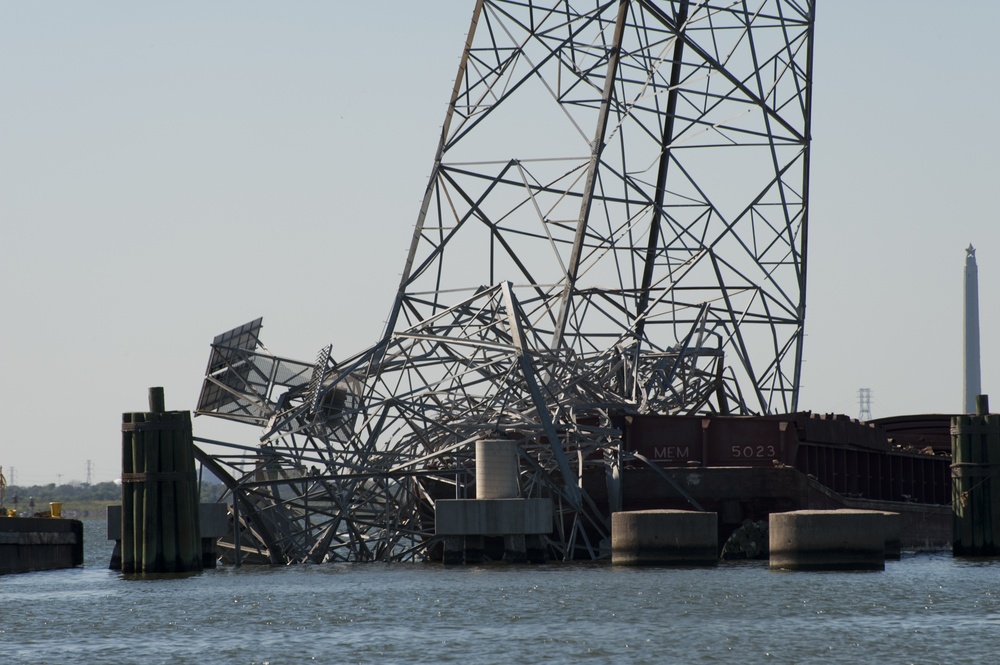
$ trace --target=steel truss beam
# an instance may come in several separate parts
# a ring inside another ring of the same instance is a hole
[[[609,507],[596,505],[582,486],[590,470],[616,478],[622,454],[621,420],[626,414],[771,413],[796,410],[805,306],[813,1],[708,2],[479,0],[385,335],[372,347],[337,364],[325,348],[313,364],[275,358],[258,343],[259,320],[216,338],[198,412],[263,426],[259,446],[223,448],[210,456],[240,506],[240,548],[268,561],[401,560],[425,557],[433,545],[433,504],[439,498],[468,496],[473,478],[473,442],[498,434],[520,442],[523,487],[529,495],[554,497],[560,506],[549,547],[560,557],[598,556],[609,531]]]

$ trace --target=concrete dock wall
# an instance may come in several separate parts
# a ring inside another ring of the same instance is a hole
[[[83,526],[80,520],[36,518],[0,518],[0,574],[47,570],[75,567],[83,564]]]

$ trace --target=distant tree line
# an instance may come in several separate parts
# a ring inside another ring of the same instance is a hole
[[[33,498],[37,510],[47,509],[49,502],[75,503],[92,502],[119,503],[121,499],[121,486],[113,481],[90,484],[75,483],[58,485],[54,484],[26,486],[8,485],[5,492],[4,503],[6,507],[14,508],[16,498],[18,507],[27,511],[30,502]],[[224,489],[221,483],[213,482],[202,482],[200,502],[213,502],[218,501]]]
[[[54,484],[26,486],[10,485],[6,488],[5,504],[13,506],[16,496],[19,506],[26,508],[32,498],[37,506],[47,506],[50,501],[102,501],[113,502],[120,501],[121,495],[121,487],[112,481],[92,484],[68,484],[58,485]]]

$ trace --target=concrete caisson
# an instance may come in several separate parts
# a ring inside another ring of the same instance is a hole
[[[771,513],[769,520],[769,536],[770,568],[792,570],[884,570],[887,516],[882,512],[858,510],[802,510],[782,513]]]
[[[900,513],[883,511],[884,545],[884,554],[886,560],[897,560],[901,559],[902,522],[902,516]]]
[[[485,439],[476,441],[476,499],[506,499],[519,497],[518,478],[518,453],[516,441],[499,439]]]
[[[718,561],[718,513],[675,510],[646,510],[612,513],[612,560],[614,564],[629,565],[715,565]]]
[[[440,500],[436,503],[435,520],[436,534],[445,536],[470,535],[501,536],[520,534],[547,534],[552,531],[553,511],[552,500],[545,498],[526,499],[458,500]]]
[[[448,564],[479,564],[486,559],[487,537],[503,537],[504,559],[513,563],[543,563],[547,558],[542,536],[551,532],[553,527],[553,503],[549,498],[520,498],[518,479],[518,446],[516,441],[507,439],[484,439],[476,442],[476,499],[439,499],[435,504],[435,534],[443,537],[443,563]]]

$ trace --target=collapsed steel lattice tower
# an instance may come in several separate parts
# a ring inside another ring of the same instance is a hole
[[[620,466],[622,417],[636,413],[780,413],[796,410],[804,323],[813,11],[812,0],[715,2],[478,0],[428,183],[385,334],[373,347],[338,363],[325,348],[313,364],[273,357],[259,342],[260,320],[219,336],[214,343],[197,412],[254,424],[265,429],[258,446],[203,444],[201,457],[231,488],[242,547],[269,561],[396,560],[423,557],[433,540],[433,503],[442,491],[463,497],[470,480],[472,443],[485,436],[517,438],[521,445],[523,494],[553,496],[558,506],[550,547],[559,557],[597,556],[609,516],[582,491],[581,476],[597,467],[614,483]]]

